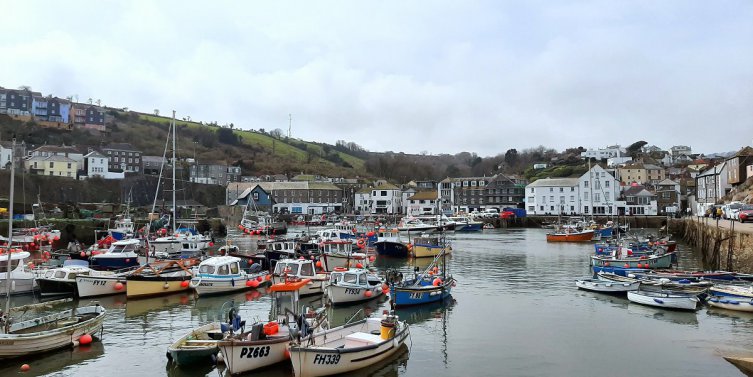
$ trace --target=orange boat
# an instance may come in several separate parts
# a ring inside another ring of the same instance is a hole
[[[587,242],[593,240],[594,230],[590,229],[581,231],[567,229],[564,231],[547,234],[547,242]]]

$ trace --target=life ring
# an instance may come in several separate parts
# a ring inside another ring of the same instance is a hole
[[[341,267],[336,267],[335,266],[334,271],[340,272],[347,271],[347,268]]]
[[[360,238],[362,239],[358,239],[357,244],[357,245],[359,248],[363,248],[365,246],[365,242],[364,239]]]

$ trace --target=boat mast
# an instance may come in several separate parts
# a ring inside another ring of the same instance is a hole
[[[7,260],[6,279],[6,297],[5,316],[9,315],[10,310],[11,270],[12,272],[11,254],[12,234],[13,230],[14,196],[15,158],[15,137],[12,141],[12,145],[10,155],[11,162],[10,179],[9,209],[8,242],[6,249]],[[10,323],[6,320],[6,326]]]
[[[591,161],[589,157],[588,161],[589,181],[589,203],[590,207],[591,207],[589,211],[591,215],[591,219],[593,222],[593,209],[594,211],[593,202],[593,196],[594,192],[592,178],[593,174],[591,170]]]
[[[172,176],[173,180],[172,185],[172,214],[173,212],[172,221],[172,230],[174,234],[177,230],[176,223],[177,212],[176,214],[176,179],[175,175],[176,171],[176,159],[175,155],[176,149],[176,134],[175,115],[176,113],[174,109],[172,112],[172,132],[173,130],[172,139]]]

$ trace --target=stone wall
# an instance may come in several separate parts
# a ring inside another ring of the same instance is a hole
[[[753,273],[753,234],[732,230],[724,227],[720,227],[713,221],[705,222],[699,221],[694,218],[670,219],[670,232],[699,250],[701,254],[704,268],[708,270],[726,270],[744,273]]]

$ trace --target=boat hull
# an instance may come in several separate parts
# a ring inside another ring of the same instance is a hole
[[[548,242],[588,242],[593,240],[594,232],[593,230],[588,230],[588,231],[568,233],[548,233],[546,237]]]
[[[190,285],[197,293],[200,296],[218,295],[246,290],[252,289],[252,286],[247,284],[254,279],[258,283],[257,287],[266,283],[264,276],[268,274],[266,272],[262,274],[246,275],[230,278],[205,277],[193,278]],[[260,281],[256,277],[263,277]]]
[[[84,276],[78,276],[76,279],[76,283],[77,293],[80,298],[118,294],[126,293],[126,289],[127,279],[124,277],[116,277],[112,276],[108,277]],[[116,284],[121,282],[121,287]]]
[[[696,311],[699,301],[698,297],[690,295],[677,295],[648,292],[639,292],[628,292],[627,296],[629,301],[644,305],[664,308],[667,309],[685,310]]]
[[[640,281],[630,282],[624,282],[610,281],[595,279],[576,280],[576,287],[580,289],[585,290],[602,293],[623,294],[629,291],[636,291],[640,286]]]
[[[441,253],[443,248],[448,255],[452,252],[452,247],[448,247],[444,248],[442,246],[414,244],[412,249],[412,253],[414,258],[422,258],[435,257]]]
[[[203,362],[208,363],[219,353],[218,340],[211,339],[208,333],[213,332],[221,336],[221,324],[217,321],[194,329],[190,332],[179,339],[169,346],[167,352],[169,360],[178,365],[182,366],[196,364]]]
[[[74,309],[76,314],[86,314],[91,313],[95,316],[81,322],[75,321],[68,325],[45,331],[20,333],[0,334],[0,359],[20,357],[78,345],[78,339],[85,334],[94,335],[102,330],[106,310],[100,305]],[[66,316],[65,312],[74,312],[70,310],[62,313],[58,313],[28,322],[39,320],[39,323],[49,322],[45,318],[61,317]],[[24,323],[18,323],[13,326],[22,326]]]
[[[286,336],[282,336],[261,340],[224,340],[217,343],[224,357],[226,366],[231,375],[249,372],[258,369],[273,365],[288,360],[286,353],[290,339]]]
[[[77,295],[76,281],[70,281],[53,279],[41,278],[36,279],[40,292],[41,297],[42,296]]]
[[[625,258],[617,259],[601,256],[591,256],[591,265],[597,267],[607,267],[611,266],[615,267],[632,268],[647,268],[652,269],[671,268],[673,259],[674,253],[670,253],[659,256],[650,256],[643,259],[639,258]]]
[[[315,279],[310,279],[310,281],[304,286],[299,289],[299,296],[315,295],[324,293],[325,280]],[[282,277],[275,275],[272,279],[272,284],[277,284],[284,283],[284,279]]]
[[[382,290],[381,285],[374,286],[369,288],[360,287],[347,287],[329,284],[326,289],[328,299],[335,305],[345,305],[360,302],[368,301],[379,297],[383,293]],[[367,296],[366,292],[372,292]]]
[[[10,295],[21,294],[29,294],[34,292],[37,287],[34,278],[28,278],[21,279],[17,278],[13,278],[10,282]],[[2,280],[0,283],[0,296],[6,296],[6,281]]]
[[[391,298],[396,307],[401,307],[425,304],[445,300],[451,295],[451,289],[455,279],[449,279],[438,286],[433,286],[433,285],[414,287],[399,287],[393,284],[390,288],[390,292]]]
[[[100,255],[90,257],[90,263],[92,268],[96,269],[113,270],[117,270],[135,267],[139,265],[138,256],[118,257],[108,257]]]
[[[398,258],[408,258],[408,246],[400,242],[386,241],[377,241],[374,245],[376,252],[381,256],[393,257]]]
[[[185,275],[187,276],[167,277],[141,276],[128,276],[127,281],[126,290],[127,298],[140,298],[163,295],[180,292],[189,291],[191,275]],[[188,283],[183,286],[184,281]]]
[[[323,265],[326,271],[333,271],[336,267],[347,268],[355,267],[359,263],[363,265],[364,267],[368,267],[368,259],[365,254],[360,253],[358,254],[354,253],[349,256],[330,254],[325,253],[321,256],[323,263]]]
[[[753,312],[753,299],[747,298],[743,298],[728,296],[712,296],[706,301],[710,306],[730,310],[746,312]]]

